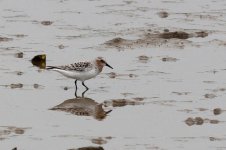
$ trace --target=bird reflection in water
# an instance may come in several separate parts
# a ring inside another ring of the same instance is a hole
[[[102,120],[106,118],[107,114],[111,112],[112,110],[105,111],[103,108],[103,104],[102,103],[98,103],[94,100],[90,98],[84,97],[84,93],[83,91],[82,97],[77,97],[70,99],[66,100],[62,103],[50,109],[51,110],[57,110],[71,113],[72,114],[79,116],[91,116],[98,120]]]

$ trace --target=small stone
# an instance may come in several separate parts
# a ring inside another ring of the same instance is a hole
[[[138,57],[140,61],[141,60],[148,60],[149,58],[149,57],[145,55],[142,55]]]
[[[214,94],[205,94],[204,97],[207,98],[212,99],[216,97],[218,97]]]
[[[209,137],[210,142],[211,141],[215,141],[216,139],[213,137]]]
[[[20,53],[16,53],[15,56],[17,58],[23,58],[23,52],[18,52]]]
[[[116,77],[116,73],[112,72],[108,74],[110,78],[115,78]]]
[[[169,29],[165,29],[162,31],[166,32],[169,32]]]
[[[92,139],[92,143],[100,145],[106,144],[108,142],[102,138],[95,138],[97,139]]]
[[[10,86],[12,89],[17,88],[22,88],[23,86],[23,84],[19,83],[17,84],[11,84]]]
[[[217,124],[221,121],[217,120],[210,120],[210,123],[213,124]]]
[[[213,111],[214,115],[218,115],[222,113],[222,112],[221,108],[215,108]]]
[[[200,117],[195,117],[196,126],[197,125],[202,125],[204,122],[204,120]]]
[[[160,18],[166,18],[170,15],[166,12],[164,11],[159,12],[157,13]]]
[[[20,76],[21,75],[23,75],[23,72],[19,71],[15,73]]]
[[[195,124],[195,120],[192,118],[190,117],[186,119],[185,122],[188,126],[191,126]]]
[[[166,57],[162,58],[162,61],[167,62],[175,62],[179,59],[171,57],[170,57]]]
[[[47,26],[52,24],[54,22],[50,21],[42,21],[41,24]]]
[[[200,37],[204,38],[204,37],[208,36],[208,33],[203,31],[199,32],[196,32],[196,37]]]
[[[57,47],[60,49],[64,49],[66,47],[62,44],[61,44]]]
[[[133,74],[129,74],[129,76],[130,78],[135,77],[137,76]]]
[[[13,131],[17,134],[24,134],[24,130],[20,128],[17,128]]]
[[[35,84],[32,86],[36,89],[40,88],[39,87],[39,84]]]
[[[143,101],[145,99],[141,97],[135,97],[137,98],[132,98],[136,101]]]
[[[20,34],[19,34],[14,35],[18,38],[22,38],[27,36],[28,35]]]
[[[112,106],[115,107],[121,107],[126,105],[126,100],[124,99],[115,99],[117,100],[112,100]]]

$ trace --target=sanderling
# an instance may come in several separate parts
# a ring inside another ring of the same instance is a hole
[[[51,70],[52,70],[56,71],[69,78],[75,79],[75,83],[76,91],[77,93],[77,82],[78,80],[82,82],[82,84],[86,89],[86,90],[90,89],[84,84],[84,81],[95,77],[99,74],[100,74],[104,66],[106,66],[112,69],[114,69],[101,57],[97,57],[95,60],[91,61],[83,62],[79,62],[68,65],[60,66],[47,66],[46,69]]]

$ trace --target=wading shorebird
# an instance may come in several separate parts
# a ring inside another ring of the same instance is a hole
[[[60,73],[66,77],[70,78],[75,79],[75,83],[76,91],[74,92],[77,92],[77,82],[78,80],[82,82],[82,85],[86,88],[86,92],[89,88],[84,84],[84,81],[95,77],[99,74],[100,74],[104,66],[106,66],[112,69],[114,68],[112,67],[105,61],[103,57],[97,57],[95,60],[91,61],[83,62],[79,62],[68,65],[58,66],[47,66],[46,69],[55,71]]]

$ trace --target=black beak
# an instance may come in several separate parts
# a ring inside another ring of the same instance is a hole
[[[114,68],[112,67],[108,64],[106,62],[106,66],[112,69]]]

